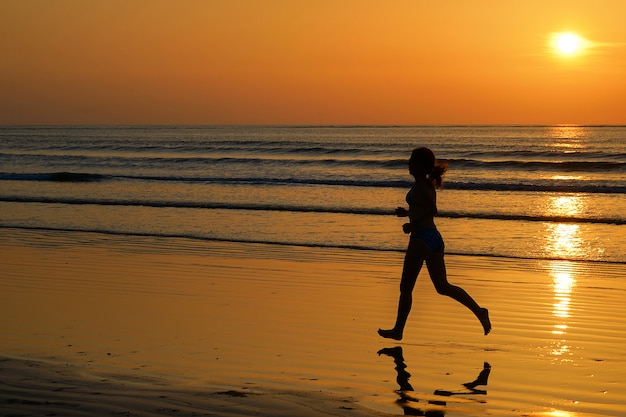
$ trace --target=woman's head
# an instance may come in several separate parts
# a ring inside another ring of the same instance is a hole
[[[447,169],[447,164],[437,162],[435,155],[430,149],[423,147],[414,149],[409,160],[409,172],[415,177],[425,177],[431,181],[436,187],[440,187],[442,183],[442,177]]]

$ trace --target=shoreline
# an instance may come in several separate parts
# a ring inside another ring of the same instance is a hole
[[[97,240],[105,240],[109,237],[114,238],[146,239],[163,241],[172,240],[182,242],[188,241],[193,242],[197,245],[238,245],[276,247],[288,249],[293,248],[300,250],[325,251],[341,251],[368,252],[386,254],[405,254],[405,248],[376,248],[364,246],[340,246],[292,243],[288,242],[272,242],[257,240],[245,240],[212,238],[170,234],[133,233],[102,230],[82,230],[67,228],[54,228],[34,226],[0,226],[0,235],[3,235],[2,231],[13,231],[17,233],[50,234],[62,234],[91,235],[98,236]],[[476,253],[450,252],[446,251],[446,257],[471,258],[482,258],[498,260],[509,260],[525,262],[564,262],[615,265],[625,265],[626,261],[590,258],[573,258],[553,256],[549,257],[529,257],[509,255]]]
[[[420,277],[414,293],[414,307],[402,342],[381,339],[375,331],[394,320],[402,254],[184,240],[52,232],[0,230],[3,265],[0,324],[5,339],[0,353],[3,376],[0,401],[11,407],[25,407],[34,415],[72,395],[68,403],[80,405],[66,410],[82,415],[100,415],[105,405],[92,399],[115,398],[116,412],[141,413],[171,412],[180,415],[273,415],[296,406],[295,415],[399,415],[406,410],[457,415],[532,416],[562,415],[620,416],[625,413],[626,385],[623,329],[626,325],[626,275],[619,264],[485,258],[454,255],[447,256],[449,281],[463,287],[482,305],[489,308],[494,330],[484,337],[480,325],[467,309],[436,293],[426,275]],[[465,385],[477,380],[488,363],[491,376],[471,390]],[[173,405],[200,402],[197,409]],[[80,388],[54,391],[62,386]],[[256,394],[239,397],[239,392]]]

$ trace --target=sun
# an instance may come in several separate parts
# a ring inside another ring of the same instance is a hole
[[[579,50],[581,42],[580,37],[575,34],[571,33],[566,33],[558,36],[557,41],[557,46],[559,51],[564,54],[572,54]]]
[[[578,35],[571,32],[555,33],[552,39],[552,44],[557,53],[564,56],[569,56],[577,54],[581,52],[584,45],[584,40]]]

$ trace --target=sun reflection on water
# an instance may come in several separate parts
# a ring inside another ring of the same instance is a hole
[[[560,259],[567,258],[587,258],[587,248],[580,232],[580,225],[575,223],[547,223],[544,244],[544,249],[549,257]],[[578,216],[585,211],[585,200],[582,196],[574,195],[561,195],[551,197],[546,205],[545,210],[546,215],[556,217],[566,218]]]
[[[571,355],[570,348],[565,338],[568,327],[568,321],[571,316],[571,295],[576,282],[575,276],[576,270],[571,262],[563,261],[552,261],[549,266],[552,279],[552,287],[554,294],[554,300],[552,312],[555,322],[552,333],[556,338],[552,343],[550,349],[550,355],[562,357],[566,355]]]
[[[583,212],[585,200],[581,196],[573,195],[569,195],[565,196],[558,196],[552,197],[549,201],[547,209],[550,215],[569,216],[574,216],[579,214]]]
[[[579,415],[576,413],[571,412],[562,410],[553,410],[552,411],[542,414],[548,417],[575,417]]]
[[[559,223],[557,224],[551,224],[547,226],[547,236],[545,244],[545,250],[550,257],[559,258],[584,258],[587,253],[582,239],[579,232],[580,226],[577,224],[569,224]]]
[[[569,181],[580,180],[584,178],[582,175],[571,175],[555,174],[557,175],[552,175],[548,177],[551,179],[557,181]]]
[[[551,141],[550,146],[559,149],[563,149],[566,151],[574,151],[578,149],[585,148],[586,146],[584,139],[588,136],[588,128],[572,125],[562,125],[560,126],[553,126],[549,128],[548,136]]]
[[[571,293],[576,281],[573,275],[572,268],[568,263],[557,261],[553,261],[550,265],[551,274],[553,278],[553,282],[552,284],[554,295],[553,314],[556,319],[566,319],[570,317],[570,311]],[[568,326],[564,323],[555,324],[555,329],[553,330],[553,334],[564,334]]]
[[[569,321],[571,317],[571,299],[573,290],[576,284],[577,269],[575,264],[569,261],[555,260],[550,262],[549,267],[554,300],[552,306],[552,314],[555,320],[552,331],[553,339],[549,348],[551,356],[559,357],[561,361],[570,361],[567,357],[572,355],[571,348],[566,339]],[[586,257],[587,249],[581,234],[580,225],[575,223],[547,223],[544,245],[544,249],[549,256],[555,259],[575,258]],[[546,208],[546,214],[557,217],[573,217],[583,212],[585,208],[585,199],[579,196],[566,195],[568,196],[555,196],[550,199]]]

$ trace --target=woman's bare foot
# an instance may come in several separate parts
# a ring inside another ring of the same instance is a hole
[[[396,340],[402,340],[403,335],[402,333],[404,332],[393,329],[387,330],[379,329],[378,332],[379,335],[385,338],[388,338]]]
[[[481,308],[478,317],[482,325],[484,330],[484,334],[487,335],[490,333],[492,327],[491,324],[489,317],[488,309],[484,308]]]

